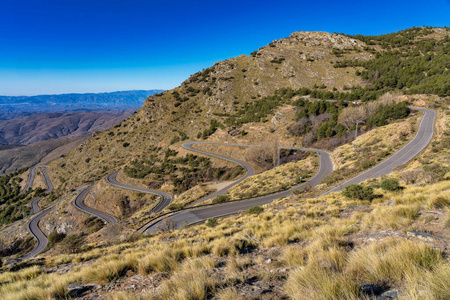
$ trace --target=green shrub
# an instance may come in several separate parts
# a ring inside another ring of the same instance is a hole
[[[170,204],[168,208],[170,209],[168,210],[178,210],[183,208],[185,206],[181,203],[172,203],[174,204]]]
[[[371,187],[366,187],[362,185],[356,184],[352,184],[348,186],[347,186],[343,192],[343,195],[349,198],[357,199],[362,200],[372,200],[375,196],[373,192],[373,188]]]
[[[206,223],[207,226],[210,227],[214,227],[216,226],[218,222],[216,218],[209,218]]]
[[[257,215],[261,214],[264,210],[264,208],[260,206],[254,206],[250,208],[245,212],[248,214],[253,214]]]
[[[399,180],[393,179],[384,179],[381,183],[381,187],[383,190],[390,191],[395,191],[401,189],[400,185],[398,181]]]
[[[72,234],[74,235],[69,235],[64,238],[61,243],[63,252],[68,253],[75,253],[80,252],[81,246],[83,245],[84,241],[84,237],[80,235]]]
[[[56,231],[52,231],[48,236],[48,240],[49,244],[53,244],[58,243],[63,240],[66,236],[67,235],[63,233],[59,233]]]
[[[215,198],[214,197],[213,203],[221,203],[226,202],[230,200],[230,196],[228,195],[221,195],[219,196]]]

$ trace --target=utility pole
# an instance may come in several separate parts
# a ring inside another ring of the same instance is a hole
[[[358,148],[357,147],[356,140],[357,140],[358,130],[358,122],[360,121],[356,120],[356,127],[355,134],[354,145],[354,149]]]
[[[277,166],[280,166],[280,154],[281,150],[279,146],[278,149],[278,153]]]
[[[274,151],[274,166],[275,164],[275,159],[276,161],[276,166],[279,166],[280,164],[280,154],[279,141],[279,137],[277,136],[275,140]]]

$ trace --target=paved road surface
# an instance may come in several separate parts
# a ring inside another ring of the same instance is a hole
[[[337,187],[323,194],[324,195],[333,192],[340,191],[346,186],[350,184],[359,183],[367,179],[381,177],[379,176],[390,174],[395,167],[406,163],[422,151],[429,143],[433,135],[433,131],[435,116],[435,112],[430,110],[422,109],[417,109],[424,113],[423,117],[416,135],[406,146],[384,161],[376,166],[358,175]],[[163,226],[165,221],[171,223],[178,228],[195,223],[204,221],[209,218],[222,216],[231,214],[245,210],[255,205],[261,205],[266,204],[276,199],[287,196],[290,191],[283,192],[242,202],[230,203],[211,207],[207,207],[179,213],[152,224],[145,230],[148,232],[154,232]],[[333,169],[331,159],[327,153],[323,151],[317,151],[320,156],[321,167],[318,173],[309,182],[313,187],[319,183]]]
[[[140,192],[152,194],[156,195],[161,196],[161,200],[152,210],[153,213],[157,213],[161,211],[170,204],[172,200],[172,196],[168,193],[160,191],[130,186],[118,182],[116,178],[119,171],[117,171],[113,173],[109,175],[108,175],[106,179],[108,183],[120,188],[132,190]]]
[[[82,211],[100,218],[106,222],[106,223],[111,224],[117,223],[117,219],[114,217],[104,212],[97,210],[86,205],[85,206],[84,200],[91,189],[92,189],[93,185],[91,185],[86,188],[80,193],[77,196],[74,201],[74,205],[79,209]]]
[[[246,162],[231,158],[225,158],[229,161],[237,164],[241,166],[246,170],[246,174],[237,180],[231,183],[225,187],[195,202],[195,204],[201,203],[214,198],[223,194],[229,189],[234,186],[238,184],[247,178],[254,175],[255,173],[254,167]],[[192,146],[196,144],[217,145],[241,146],[243,145],[225,144],[221,143],[203,142],[189,142],[182,145],[185,149],[221,159],[224,159],[224,157],[219,155],[197,149],[192,147]],[[247,146],[242,146],[245,147]]]
[[[429,143],[432,138],[433,134],[435,116],[435,112],[431,110],[421,109],[411,107],[411,109],[415,109],[423,112],[424,114],[418,130],[415,137],[406,145],[392,156],[374,167],[358,175],[338,186],[319,196],[320,197],[329,193],[342,191],[347,186],[351,184],[356,184],[371,178],[375,178],[390,174],[395,167],[406,163],[422,151]]]
[[[24,189],[22,193],[24,194],[28,189],[32,188],[32,186],[35,176],[35,172],[38,167],[40,167],[41,166],[37,166],[33,167],[30,171],[30,172],[27,184]]]
[[[46,236],[39,227],[39,223],[43,217],[47,215],[51,211],[53,210],[56,205],[60,202],[77,193],[85,189],[87,187],[83,187],[71,193],[65,197],[56,202],[33,218],[28,224],[28,229],[30,233],[34,236],[37,241],[37,244],[35,248],[23,256],[21,259],[27,259],[31,258],[35,256],[44,250],[48,243],[48,240]]]
[[[31,169],[29,179],[24,191],[28,190],[28,188],[31,188],[35,177],[35,172],[36,168],[41,167],[42,167],[41,172],[44,178],[47,188],[46,193],[50,193],[54,188],[50,179],[47,173],[46,174],[47,165],[39,165],[41,166],[36,166]],[[33,199],[31,203],[32,213],[37,213],[41,210],[38,204],[41,198],[37,197]]]
[[[433,135],[433,130],[435,115],[434,111],[422,109],[418,109],[424,113],[419,129],[414,139],[399,151],[375,167],[358,175],[339,186],[329,191],[325,194],[336,191],[340,191],[346,186],[353,183],[358,183],[369,178],[374,178],[391,173],[393,168],[407,162],[422,151],[429,143]],[[301,189],[305,183],[282,192],[245,201],[229,203],[182,212],[173,215],[149,226],[145,231],[150,232],[156,232],[167,220],[172,222],[179,228],[183,226],[192,224],[204,221],[209,218],[223,216],[236,213],[247,209],[256,205],[263,205],[271,202],[276,199],[288,196],[293,189]],[[305,151],[314,151],[318,153],[320,158],[320,167],[318,173],[307,182],[313,187],[320,183],[325,176],[333,171],[333,165],[330,157],[328,153],[324,151],[315,149],[295,148],[283,148],[281,149],[295,149]],[[40,219],[48,213],[55,205],[42,212],[29,223],[29,229],[38,241],[38,245],[29,253],[22,258],[29,258],[34,256],[44,249],[47,244],[47,239],[38,226]],[[122,184],[116,181],[117,171],[107,177],[107,181],[112,184],[119,187],[146,193],[156,194],[162,196],[162,201],[154,208],[154,212],[159,212],[171,202],[172,196],[163,192],[133,187]],[[192,142],[182,145],[187,149],[233,162],[238,163],[246,169],[247,175],[252,172],[252,167],[243,162],[192,148],[195,143],[206,143],[204,142]],[[76,198],[77,205],[84,204],[83,201],[92,186],[77,190],[82,192]],[[217,192],[222,193],[238,182],[236,182]],[[104,213],[96,211],[97,216]],[[236,146],[247,146],[245,145],[233,145]]]
[[[41,231],[39,227],[39,223],[43,217],[47,215],[48,213],[52,211],[52,209],[48,209],[43,211],[29,222],[28,225],[28,230],[35,238],[37,242],[37,243],[34,249],[22,257],[22,259],[26,259],[31,258],[35,256],[44,250],[48,243],[48,240],[45,234]]]
[[[320,161],[320,167],[315,176],[308,181],[302,184],[293,187],[288,190],[257,198],[245,201],[228,203],[210,207],[206,207],[188,211],[182,212],[176,214],[149,225],[145,231],[148,232],[157,232],[160,228],[169,224],[178,228],[207,220],[208,218],[217,217],[228,215],[249,209],[253,206],[266,204],[272,202],[273,200],[288,196],[293,189],[301,189],[305,184],[309,184],[313,187],[320,183],[324,177],[333,171],[333,164],[330,156],[326,151],[315,149],[303,148],[279,147],[282,149],[289,149],[305,151],[313,151],[318,153]],[[215,157],[235,162],[236,160],[211,153]],[[250,146],[246,145],[223,144],[221,145],[238,146]],[[187,144],[191,146],[196,143],[204,143],[202,142],[192,142]],[[202,150],[202,154],[210,155],[210,153]],[[191,147],[190,150],[199,151]]]

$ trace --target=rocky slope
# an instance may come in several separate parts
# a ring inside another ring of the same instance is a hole
[[[75,185],[84,180],[92,180],[95,173],[105,175],[111,170],[141,155],[149,145],[167,145],[171,139],[180,135],[181,132],[194,139],[198,133],[209,127],[212,119],[222,120],[221,115],[237,111],[243,107],[244,103],[250,103],[265,96],[271,95],[279,88],[290,87],[294,89],[325,84],[331,91],[332,87],[342,91],[345,86],[363,84],[360,78],[355,75],[355,68],[333,68],[334,62],[346,59],[367,60],[374,54],[364,51],[364,42],[341,35],[318,32],[298,32],[285,39],[276,40],[248,56],[244,55],[217,63],[213,66],[193,75],[177,88],[149,97],[137,113],[106,133],[100,134],[64,158],[54,162],[50,167],[50,172],[56,177],[71,178],[71,184]],[[338,50],[345,52],[339,58],[332,52]],[[86,157],[90,158],[89,165],[84,162]],[[129,147],[123,147],[123,143],[129,143]]]
[[[179,147],[185,138],[273,145],[301,145],[306,137],[302,134],[292,134],[288,128],[299,119],[304,99],[285,90],[281,96],[265,98],[274,94],[278,89],[307,87],[315,91],[346,92],[353,85],[375,89],[371,80],[388,76],[379,72],[363,78],[364,67],[351,63],[372,60],[399,43],[406,54],[414,39],[430,40],[436,46],[450,38],[447,29],[423,29],[423,36],[414,35],[415,29],[397,35],[356,39],[338,34],[297,32],[288,38],[275,41],[250,55],[229,59],[193,75],[178,88],[148,98],[141,110],[106,132],[96,134],[68,154],[53,161],[47,170],[60,196],[72,189],[95,181],[95,187],[86,200],[87,204],[110,213],[120,219],[119,223],[105,228],[67,202],[61,204],[41,222],[47,235],[57,233],[70,235],[60,241],[53,239],[51,250],[43,256],[47,259],[30,262],[35,265],[22,271],[0,274],[1,290],[7,299],[42,297],[101,297],[109,295],[113,299],[176,299],[216,297],[220,299],[364,299],[368,298],[447,299],[450,271],[448,246],[450,221],[449,98],[433,95],[387,96],[366,105],[349,101],[331,107],[335,110],[370,111],[374,104],[383,108],[396,101],[407,101],[409,105],[436,109],[437,114],[435,134],[431,144],[413,160],[398,167],[389,177],[369,180],[359,187],[373,194],[358,196],[336,193],[316,199],[313,191],[292,194],[271,204],[230,217],[211,219],[205,223],[175,231],[143,236],[131,234],[156,199],[139,193],[120,190],[107,184],[101,177],[136,160],[173,157],[171,151],[179,151],[178,157],[185,154]],[[331,147],[336,170],[318,188],[326,189],[382,160],[405,144],[416,131],[421,115],[415,111],[408,117],[395,118],[389,125],[361,125],[357,149],[350,143]],[[237,124],[227,122],[229,116],[253,109],[252,103],[278,101],[285,98],[261,119]],[[274,165],[274,151],[255,153],[235,149],[215,149],[237,157]],[[253,178],[260,187],[266,181],[286,180],[289,174],[274,170]],[[329,125],[332,115],[321,112],[308,119],[321,120],[307,126]],[[150,179],[144,175],[144,179],[127,179],[136,186],[148,186]],[[25,223],[17,223],[15,229],[25,238]],[[4,269],[27,268],[26,264],[9,264]],[[417,57],[434,57],[421,47]],[[334,139],[322,130],[325,142]],[[44,197],[43,206],[51,203],[52,197]],[[175,177],[178,172],[169,172],[165,178]],[[333,67],[338,63],[346,63],[347,67]],[[325,111],[328,102],[319,103]],[[1,233],[9,237],[10,229]],[[395,92],[410,92],[399,88]],[[26,284],[28,289],[17,288]]]

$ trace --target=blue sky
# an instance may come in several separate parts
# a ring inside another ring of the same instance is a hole
[[[295,31],[323,31],[373,35],[393,32],[415,26],[450,26],[450,0],[422,1],[418,0],[404,1],[327,1],[323,0],[309,1],[263,1],[231,0],[225,1],[203,0],[194,1],[164,0],[158,1],[122,0],[0,0],[0,95],[28,95],[76,92],[99,92],[138,89],[168,89],[177,86],[190,75],[219,61],[242,54],[248,54],[273,40],[288,36]]]

